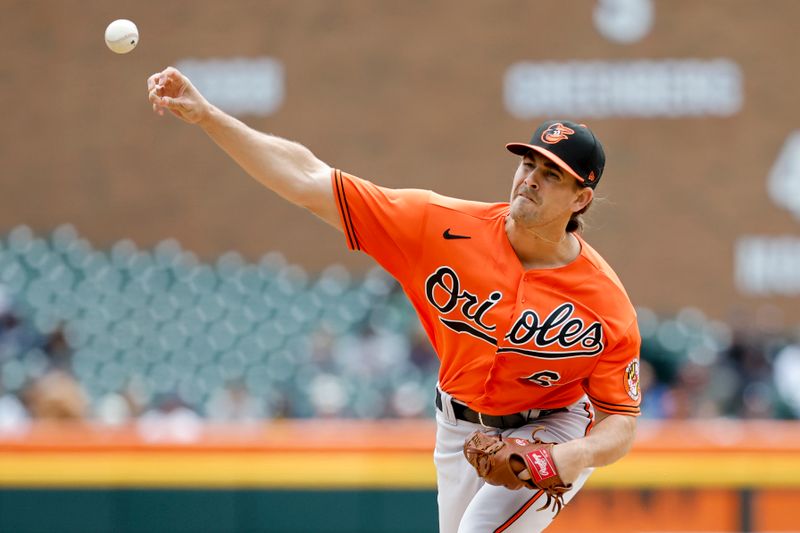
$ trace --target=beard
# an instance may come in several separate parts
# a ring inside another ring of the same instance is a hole
[[[542,204],[535,202],[517,194],[510,204],[509,218],[514,222],[517,227],[531,229],[538,228],[542,228],[550,225],[559,219],[564,218],[564,228],[572,212],[568,209],[558,212],[551,207],[546,209]]]
[[[515,222],[520,224],[523,226],[528,226],[535,223],[539,217],[539,208],[534,202],[522,196],[516,196],[512,201],[510,205],[510,216]]]

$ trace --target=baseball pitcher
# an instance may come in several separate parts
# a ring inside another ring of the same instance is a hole
[[[580,236],[581,216],[591,204],[606,161],[602,145],[587,126],[563,120],[543,122],[528,143],[507,144],[508,150],[520,157],[507,203],[484,203],[450,198],[425,190],[391,190],[331,167],[300,144],[254,130],[210,104],[179,71],[171,67],[148,78],[149,101],[158,115],[168,111],[185,121],[199,126],[251,176],[289,201],[306,208],[343,233],[348,247],[369,254],[399,281],[415,309],[440,360],[439,382],[434,394],[438,430],[434,455],[438,484],[439,524],[441,533],[531,532],[543,530],[583,486],[593,469],[619,460],[631,447],[641,398],[638,379],[639,335],[635,312],[619,279],[602,257]]]

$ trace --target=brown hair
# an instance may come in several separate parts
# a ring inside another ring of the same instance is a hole
[[[594,200],[593,198],[586,206],[580,210],[572,214],[572,215],[566,226],[566,232],[582,232],[585,226],[585,224],[583,216],[587,211],[592,204]]]

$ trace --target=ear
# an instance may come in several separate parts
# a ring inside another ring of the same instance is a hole
[[[573,212],[578,212],[584,209],[592,201],[593,197],[593,189],[589,187],[580,187],[580,188],[574,199],[572,209]]]

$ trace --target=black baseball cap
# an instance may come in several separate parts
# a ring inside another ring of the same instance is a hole
[[[505,147],[513,153],[523,156],[532,149],[548,158],[574,177],[586,187],[595,188],[603,172],[605,161],[605,155],[601,143],[586,125],[564,120],[551,120],[543,123],[534,133],[529,144],[523,143],[509,143]]]

